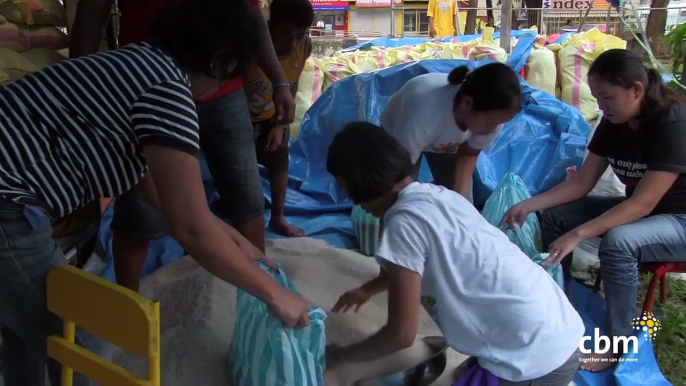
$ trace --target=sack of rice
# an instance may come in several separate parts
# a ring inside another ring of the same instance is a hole
[[[508,56],[504,49],[503,49],[497,44],[493,38],[494,28],[490,27],[486,27],[483,32],[482,37],[468,43],[469,48],[468,55],[468,59],[473,60],[496,60],[500,62],[504,62],[507,61]]]
[[[9,75],[6,73],[0,70],[0,85],[4,85],[10,82]]]
[[[42,69],[51,65],[67,59],[67,57],[56,51],[44,48],[33,48],[22,52],[21,55],[28,59],[35,65],[38,70],[42,70]]]
[[[556,88],[557,72],[555,54],[545,46],[545,42],[537,41],[531,51],[526,63],[526,81],[531,85],[555,97]]]
[[[0,13],[8,20],[20,24],[35,25],[51,25],[59,27],[67,27],[67,15],[66,10],[59,0],[0,0]]]
[[[587,74],[591,65],[598,56],[607,50],[617,48],[626,49],[626,41],[614,36],[603,33],[596,28],[585,32],[573,35],[564,42],[559,53],[559,64],[561,92],[561,100],[566,103],[579,109],[586,120],[591,120],[597,118],[597,101],[592,95],[587,80]]]
[[[296,108],[294,121],[291,126],[290,134],[292,139],[298,139],[300,126],[306,112],[318,98],[321,94],[323,88],[324,78],[323,71],[319,64],[319,60],[313,56],[306,61],[302,72],[298,82],[298,88],[295,100]]]
[[[12,82],[22,78],[27,75],[39,71],[31,61],[24,57],[20,53],[4,48],[0,48],[0,70],[9,76],[9,81]]]
[[[54,26],[32,26],[20,25],[13,22],[8,22],[4,24],[0,24],[0,48],[7,48],[19,52],[36,47],[46,48],[56,50],[67,48],[69,45],[69,37]]]

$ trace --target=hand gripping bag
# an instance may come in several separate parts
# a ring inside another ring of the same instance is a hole
[[[496,188],[486,201],[482,214],[490,224],[499,227],[505,213],[513,206],[518,203],[531,197],[530,193],[521,179],[513,173],[507,173],[501,180]],[[507,227],[501,227],[511,241],[515,244],[528,256],[532,258],[539,252],[540,236],[540,225],[535,213],[530,213],[517,233]]]
[[[308,311],[311,325],[302,329],[290,329],[283,326],[282,322],[269,311],[266,303],[241,290],[237,290],[236,324],[231,345],[230,368],[234,386],[290,386],[294,385],[313,386],[324,385],[323,372],[325,365],[325,313],[321,308],[311,307]],[[260,268],[267,272],[280,284],[294,294],[298,294],[292,283],[288,280],[280,265],[277,273],[260,264]]]
[[[529,251],[534,255],[529,255],[533,262],[534,262],[543,268],[553,279],[560,288],[564,291],[565,288],[564,283],[564,275],[560,263],[543,265],[543,262],[548,258],[549,254],[547,253],[539,253],[536,251]],[[517,245],[529,245],[529,244],[524,235],[520,226],[515,225],[513,230],[514,236],[518,241]]]
[[[547,253],[539,253],[532,258],[533,261],[538,264],[550,274],[550,275],[561,289],[564,291],[565,290],[564,281],[564,276],[562,268],[560,264],[554,264],[542,265],[543,261],[548,258],[549,254]]]

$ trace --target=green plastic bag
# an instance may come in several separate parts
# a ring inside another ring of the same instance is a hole
[[[378,246],[381,233],[381,224],[380,219],[367,212],[358,205],[354,205],[352,210],[351,219],[356,237],[362,254],[369,256],[373,256]]]
[[[554,280],[563,291],[565,290],[563,269],[559,263],[555,264],[545,265],[542,264],[544,260],[548,258],[549,254],[547,253],[539,253],[532,258],[533,261],[541,266]]]
[[[508,238],[522,250],[528,256],[532,258],[540,252],[540,225],[535,213],[530,213],[521,228],[517,233],[505,226],[500,227],[500,224],[506,212],[514,205],[531,197],[531,196],[522,179],[513,173],[507,173],[499,183],[496,188],[486,201],[482,214],[490,224],[500,228],[507,234]]]
[[[284,327],[282,322],[270,312],[266,304],[242,290],[237,290],[237,315],[230,355],[230,368],[234,386],[290,386],[294,385],[313,386],[324,385],[323,376],[325,365],[325,349],[326,345],[325,324],[326,314],[321,308],[311,307],[308,311],[310,325],[302,329],[292,329]],[[278,273],[259,263],[260,268],[271,275],[280,284],[294,294],[298,294],[294,286],[288,279],[279,265]]]

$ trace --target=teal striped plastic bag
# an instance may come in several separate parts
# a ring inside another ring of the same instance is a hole
[[[380,219],[367,212],[358,205],[354,205],[351,214],[351,219],[356,237],[362,254],[369,256],[374,256],[374,255],[379,243],[381,227],[380,223]]]
[[[313,386],[324,385],[323,376],[325,365],[325,349],[326,345],[325,326],[326,313],[321,308],[311,307],[308,311],[311,325],[302,329],[290,329],[283,326],[282,322],[269,311],[266,303],[239,289],[237,293],[236,322],[230,351],[230,368],[234,386],[290,386],[294,385]],[[299,294],[279,265],[279,271],[276,272],[259,263],[261,268],[292,293]]]
[[[499,227],[505,213],[514,205],[531,197],[531,196],[522,179],[513,173],[507,173],[501,180],[496,188],[486,201],[482,214],[490,224]],[[511,241],[515,244],[528,256],[532,259],[540,250],[540,225],[535,213],[530,213],[521,227],[517,234],[512,230],[507,227],[501,227]]]
[[[549,273],[554,280],[563,291],[565,290],[564,281],[564,277],[562,268],[559,263],[555,264],[550,264],[545,266],[542,264],[544,260],[548,258],[549,254],[547,253],[539,253],[532,258],[533,261],[538,264]]]

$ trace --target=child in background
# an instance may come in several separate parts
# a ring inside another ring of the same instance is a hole
[[[456,20],[458,9],[456,0],[429,0],[427,8],[427,16],[429,20],[429,34],[431,38],[438,38],[455,36],[457,31]]]
[[[357,309],[376,293],[389,290],[388,322],[378,333],[358,343],[342,348],[331,347],[327,354],[327,362],[334,368],[337,363],[373,360],[411,346],[416,337],[420,303],[432,303],[436,321],[449,345],[457,351],[474,357],[472,364],[500,379],[499,386],[550,384],[567,385],[579,367],[578,347],[585,330],[582,320],[553,279],[514,245],[502,231],[488,223],[474,207],[460,194],[440,186],[415,182],[410,176],[412,165],[408,152],[386,131],[370,123],[357,122],[350,124],[337,134],[328,152],[327,169],[355,203],[372,214],[384,218],[384,231],[375,257],[385,272],[370,282],[343,295],[334,307],[333,312]]]
[[[270,18],[268,24],[272,42],[282,68],[289,83],[272,84],[256,63],[250,68],[245,76],[244,89],[247,97],[254,129],[257,158],[258,162],[267,168],[270,180],[272,205],[269,228],[279,234],[291,237],[304,237],[304,231],[289,224],[285,218],[285,204],[289,167],[288,141],[290,136],[289,127],[277,124],[272,96],[273,90],[282,87],[289,87],[294,98],[298,88],[298,81],[306,61],[311,54],[312,44],[309,35],[309,28],[315,18],[311,3],[307,0],[274,0],[270,5]]]

